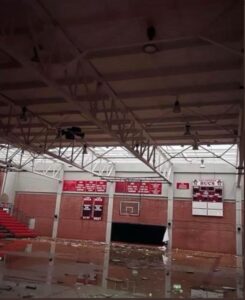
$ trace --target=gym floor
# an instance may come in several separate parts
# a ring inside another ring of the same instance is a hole
[[[233,255],[225,255],[213,253],[177,250],[164,252],[160,247],[117,243],[113,243],[109,246],[103,243],[88,241],[54,240],[43,238],[32,240],[1,240],[0,245],[0,254],[2,258],[0,264],[0,297],[5,298],[63,298],[70,297],[79,298],[84,297],[119,298],[146,297],[203,298],[222,298],[235,299],[241,297],[243,277],[240,258]]]

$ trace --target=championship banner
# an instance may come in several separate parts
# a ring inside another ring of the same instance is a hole
[[[87,220],[91,219],[92,217],[92,207],[93,201],[91,197],[85,197],[83,198],[82,215],[82,219]]]
[[[116,182],[115,191],[115,193],[121,193],[140,194],[155,194],[160,195],[162,192],[162,183],[160,182],[143,182],[126,181],[122,182]]]
[[[64,180],[63,187],[63,191],[78,192],[89,192],[91,193],[96,192],[101,193],[105,193],[107,189],[107,182],[105,181],[96,181],[88,180],[90,181],[82,180]]]
[[[93,220],[102,220],[103,206],[104,202],[104,198],[100,197],[95,197],[93,200],[94,204],[93,205]]]

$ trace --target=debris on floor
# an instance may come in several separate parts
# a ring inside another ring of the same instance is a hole
[[[121,283],[124,281],[122,280],[117,278],[109,277],[107,278],[106,279],[106,280],[114,282]]]
[[[113,259],[110,261],[115,262],[121,262],[121,260],[119,259]]]
[[[110,246],[90,241],[71,241],[58,239],[54,242],[50,240],[43,240],[28,241],[32,246],[28,256],[22,251],[6,254],[7,258],[3,265],[4,273],[0,288],[1,298],[50,298],[54,297],[81,298],[148,298],[152,297],[165,298],[167,290],[170,297],[182,298],[187,295],[191,295],[193,279],[197,287],[196,290],[211,296],[218,292],[224,299],[230,295],[229,291],[236,291],[236,283],[238,270],[234,256],[208,253],[178,250],[163,252],[156,246],[133,245],[112,243]],[[47,261],[49,257],[54,257],[51,268]],[[51,246],[55,244],[55,254],[50,252]],[[177,283],[166,288],[167,281]],[[196,274],[190,277],[186,274]],[[217,261],[217,257],[223,258]],[[203,284],[205,278],[205,287]]]
[[[173,284],[173,292],[176,293],[183,293],[182,286],[179,284]]]
[[[33,290],[38,288],[35,286],[27,286],[24,288],[29,289],[33,289]]]
[[[0,290],[7,291],[11,291],[13,288],[11,286],[7,286],[5,287],[0,287]]]
[[[234,291],[236,291],[236,288],[232,287],[223,286],[222,288],[225,290]]]

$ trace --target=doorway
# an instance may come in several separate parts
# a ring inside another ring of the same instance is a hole
[[[147,225],[139,224],[125,223],[121,223],[113,222],[112,225],[111,241],[123,242],[128,243],[143,244],[158,245],[162,245],[163,236],[165,232],[166,228],[166,226],[158,225]]]

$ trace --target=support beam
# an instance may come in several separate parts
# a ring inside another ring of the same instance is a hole
[[[223,62],[202,63],[190,65],[190,64],[182,66],[174,65],[173,66],[155,69],[151,69],[132,72],[107,73],[103,74],[104,79],[109,82],[145,79],[147,78],[164,77],[185,75],[196,74],[200,74],[208,72],[227,71],[239,70],[241,66],[241,62],[242,61],[238,60],[233,61]],[[46,84],[41,81],[18,81],[14,82],[0,82],[0,90],[3,91],[25,90],[32,89],[42,89],[47,87]],[[55,80],[58,84],[62,86],[66,86],[70,82],[71,82],[75,79],[71,77],[69,78],[55,78]],[[81,85],[85,84],[85,79],[82,77],[77,79],[77,83]],[[92,84],[94,80],[92,77],[86,77],[86,84]],[[1,70],[1,64],[0,67]]]
[[[174,185],[170,185],[172,186],[168,186],[168,200],[167,217],[167,226],[169,235],[168,250],[170,252],[172,252],[172,242],[173,224],[173,210],[174,192]],[[174,173],[172,170],[171,175],[171,181],[174,182]]]
[[[215,41],[204,36],[199,36],[200,39],[204,41],[208,42],[218,47],[219,48],[223,49],[228,52],[239,57],[243,57],[243,55],[242,51],[240,51],[236,49],[232,48],[221,43]]]
[[[39,155],[45,159],[44,154],[70,164],[75,163],[72,156],[68,161],[67,157],[63,157],[60,154],[60,149],[64,144],[61,136],[57,141],[56,136],[52,136],[54,130],[57,135],[57,124],[51,124],[37,114],[35,114],[31,111],[27,110],[30,121],[24,125],[20,122],[19,117],[20,112],[21,112],[20,107],[16,106],[9,97],[7,97],[1,93],[1,101],[8,105],[9,111],[7,120],[1,119],[0,124],[1,125],[0,132],[0,137],[9,144],[16,145],[16,147],[20,147],[30,152],[39,153]],[[111,174],[111,170],[115,167],[114,163],[105,158],[98,157],[94,151],[87,146],[90,146],[86,143],[88,152],[89,150],[95,157],[92,167],[92,174],[98,176],[105,175],[109,176]],[[55,170],[55,164],[48,164],[48,169],[35,169],[35,157],[28,162],[33,164],[31,169],[26,165],[24,169],[33,173],[59,180],[59,172],[60,170],[59,165]],[[34,119],[38,121],[38,126],[41,130],[34,137],[32,131],[34,126],[32,122]],[[53,151],[49,151],[55,141],[59,143],[57,148],[58,154]],[[90,169],[77,164],[74,166],[91,173]],[[20,128],[20,133],[14,133],[13,129],[15,129],[17,123]],[[107,163],[107,167],[102,169],[102,174],[100,168],[102,163]],[[14,166],[18,169],[22,169],[22,165],[18,163]],[[72,150],[77,143],[74,141],[72,145]],[[17,120],[13,127],[13,121],[14,117]],[[13,112],[19,113],[13,117]],[[79,148],[83,151],[83,146]],[[49,171],[51,171],[52,175],[51,177]],[[41,140],[42,136],[45,139]],[[81,140],[79,144],[81,144]]]
[[[166,254],[168,259],[167,263],[165,267],[165,297],[170,299],[171,295],[171,289],[172,265],[172,248],[173,224],[173,211],[174,191],[174,184],[170,185],[172,186],[168,185],[168,186],[167,213],[167,224],[166,224],[169,236],[169,240],[167,248],[167,252]],[[171,175],[172,182],[174,182],[174,173],[172,170]]]
[[[105,114],[106,123],[103,119],[99,118],[96,111],[97,105],[96,101],[91,103],[92,106],[86,108],[83,104],[76,101],[77,84],[76,80],[70,84],[67,90],[60,86],[50,75],[50,66],[45,66],[41,63],[32,63],[26,56],[15,50],[14,44],[0,41],[0,49],[1,49],[33,73],[38,78],[54,91],[68,103],[78,111],[82,118],[86,118],[111,136],[115,140],[135,155],[151,169],[166,181],[171,184],[168,178],[168,174],[172,164],[169,164],[168,169],[164,170],[155,167],[154,157],[152,162],[149,157],[144,157],[143,153],[138,153],[134,149],[135,144],[131,142],[146,144],[145,150],[149,150],[149,147],[153,147],[153,154],[158,157],[158,160],[167,158],[162,151],[157,146],[152,138],[135,116],[125,105],[120,99],[108,83],[96,69],[90,61],[86,60],[82,57],[81,52],[74,44],[64,31],[59,25],[57,21],[54,21],[43,7],[35,2],[36,7],[40,13],[50,20],[56,30],[58,29],[70,47],[74,55],[80,57],[80,59],[75,66],[76,74],[84,74],[84,70],[91,74],[95,80],[103,86],[103,89],[107,96],[107,99],[103,99],[103,105],[107,107],[108,105],[113,111],[110,115]],[[127,128],[121,122],[127,120],[130,122],[130,126],[138,130],[137,134],[135,134],[129,141],[126,136]],[[120,135],[116,134],[112,128],[111,121],[113,120],[119,120],[118,129],[121,133]],[[63,74],[67,74],[69,70],[65,69]],[[52,53],[50,53],[50,62],[52,59]],[[31,27],[30,32],[33,36],[33,31]],[[35,36],[36,40],[39,37]]]
[[[222,120],[215,125],[217,118],[221,116],[213,113],[209,117],[213,123],[208,120],[196,115],[179,116],[159,118],[159,119],[154,118],[150,117],[146,118],[137,118],[144,126],[148,131],[152,130],[153,132],[159,128],[166,130],[170,128],[175,127],[182,128],[182,131],[184,131],[183,123],[186,124],[186,118],[190,122],[192,122],[192,129],[200,130],[204,130],[206,125],[206,128],[216,128],[217,130],[221,130],[230,129],[229,124],[222,125],[222,121],[230,121],[230,125],[233,126],[237,123],[238,114],[233,113],[229,113],[222,115]],[[93,129],[94,131],[98,130],[98,133],[102,133],[103,129],[98,128],[97,126],[90,121],[69,121],[71,122],[63,121],[61,128],[72,126],[79,126],[83,128],[89,134]],[[113,128],[115,128],[114,132],[117,132],[116,129],[119,129],[119,125],[127,126],[127,131],[136,132],[136,129],[129,124],[131,124],[129,120],[119,120],[113,119],[110,123]],[[40,130],[44,134],[43,126],[38,122],[33,122],[31,128],[31,136],[40,135]],[[11,124],[8,129],[7,124],[3,124],[1,128],[5,130],[9,129],[14,133],[21,133],[21,128],[17,128],[17,125]],[[48,134],[51,136],[57,135],[57,129],[54,128],[49,130]],[[22,124],[22,128],[24,131],[30,127],[26,124]],[[7,123],[7,118],[5,114],[5,118],[1,118],[2,122]],[[50,126],[54,127],[56,123],[50,121]],[[108,111],[104,111],[104,113],[113,113]],[[152,123],[156,123],[153,127]]]
[[[243,243],[244,237],[244,224],[242,224],[243,213],[242,208],[242,199],[243,195],[242,194],[242,189],[240,185],[239,187],[237,182],[236,193],[235,207],[236,213],[236,225],[235,229],[236,235],[236,253],[237,259],[236,257],[237,267],[236,277],[237,285],[237,297],[239,298],[243,298],[243,284],[244,282],[243,277],[244,271],[243,267],[244,253]],[[237,179],[238,181],[238,177],[237,175]]]
[[[236,233],[236,255],[238,256],[242,256],[244,251],[243,247],[242,246],[242,237],[243,233],[242,218],[242,191],[241,187],[236,186],[236,204],[235,202],[236,209],[236,229],[235,227]]]
[[[239,131],[238,150],[238,158],[237,163],[238,175],[237,186],[240,187],[241,185],[242,173],[244,176],[244,160],[245,152],[244,154],[245,148],[245,125],[245,120],[244,122],[245,116],[244,117],[245,111],[245,103],[241,105],[240,106],[239,125]],[[245,102],[245,100],[243,101]]]
[[[106,229],[106,243],[108,246],[111,242],[111,237],[112,223],[113,207],[114,197],[115,183],[111,181],[109,181],[108,184],[108,205],[107,212]]]
[[[63,165],[62,174],[62,179],[58,181],[58,187],[57,192],[55,205],[55,209],[53,219],[52,237],[54,239],[58,238],[57,237],[58,229],[60,217],[61,200],[62,196],[63,185],[64,175],[64,167]]]

